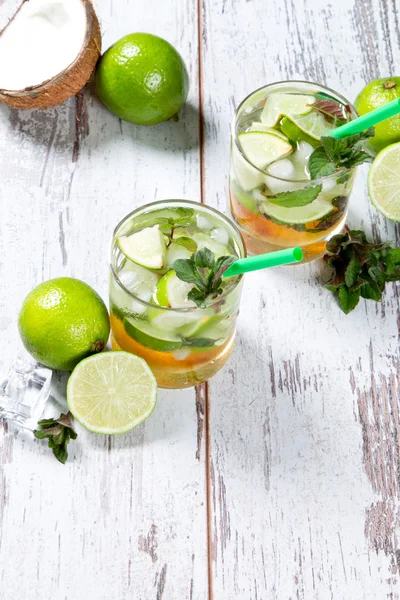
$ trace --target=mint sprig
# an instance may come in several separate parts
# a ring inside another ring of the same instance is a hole
[[[172,269],[175,271],[178,278],[188,283],[193,283],[195,287],[188,293],[188,299],[193,301],[199,307],[204,308],[210,300],[213,300],[223,293],[222,282],[222,276],[231,264],[237,260],[237,257],[231,255],[219,257],[217,260],[212,251],[207,248],[203,248],[193,253],[189,259],[177,259],[172,265]]]
[[[371,128],[367,130],[347,137],[343,139],[337,140],[329,136],[324,136],[320,138],[321,145],[310,155],[308,167],[310,172],[311,179],[316,179],[333,174],[334,172],[344,168],[349,169],[359,165],[365,162],[371,162],[373,159],[373,155],[361,148],[364,141],[374,135],[374,129]]]
[[[274,195],[269,195],[263,194],[268,201],[277,205],[289,208],[306,206],[315,200],[322,189],[322,184],[317,184],[319,185],[310,186],[297,190],[281,192]]]
[[[67,445],[71,439],[77,439],[77,434],[73,427],[73,419],[72,415],[69,411],[67,414],[61,414],[58,419],[45,419],[38,422],[38,429],[34,431],[34,436],[38,439],[48,439],[48,447],[52,449],[54,454],[58,461],[65,465],[68,457]]]
[[[365,299],[380,301],[382,297],[387,282],[400,280],[400,248],[392,248],[389,243],[376,244],[368,241],[364,232],[357,230],[350,230],[346,225],[346,233],[334,236],[327,244],[327,253],[324,258],[333,271],[331,279],[327,282],[326,287],[335,294],[338,299],[340,308],[347,314],[357,306],[361,297]]]

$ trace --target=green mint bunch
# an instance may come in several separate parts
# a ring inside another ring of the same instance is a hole
[[[34,436],[38,439],[48,439],[48,447],[52,449],[54,454],[58,461],[65,465],[68,457],[67,445],[71,439],[77,439],[77,434],[73,427],[73,419],[72,415],[69,411],[67,414],[61,414],[58,419],[45,419],[38,422],[38,429],[34,431]]]
[[[189,259],[178,259],[173,263],[172,268],[175,272],[178,278],[185,282],[194,284],[195,287],[188,293],[188,299],[193,301],[199,307],[204,308],[210,300],[213,300],[223,293],[222,282],[222,276],[231,264],[237,260],[237,257],[231,255],[219,257],[217,260],[212,251],[207,248],[203,248],[193,253]]]
[[[347,314],[357,306],[361,297],[370,300],[381,301],[386,282],[400,281],[400,248],[392,248],[389,243],[374,244],[368,241],[364,232],[357,230],[351,230],[346,226],[346,233],[334,236],[327,244],[327,253],[324,258],[333,270],[332,278],[327,282],[326,287],[337,296],[340,308]]]
[[[347,137],[343,139],[337,140],[329,136],[320,138],[321,145],[314,150],[310,157],[308,166],[312,180],[331,175],[335,172],[343,168],[349,169],[359,165],[365,162],[371,162],[374,157],[363,148],[365,140],[374,136],[374,129],[371,128],[367,130]]]

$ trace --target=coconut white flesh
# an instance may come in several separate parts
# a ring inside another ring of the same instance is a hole
[[[24,4],[0,36],[0,89],[15,91],[38,85],[56,76],[71,65],[79,55],[85,40],[87,24],[86,15],[86,9],[82,0],[30,0]]]

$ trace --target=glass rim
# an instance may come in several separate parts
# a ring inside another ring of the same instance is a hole
[[[255,94],[269,87],[287,84],[298,84],[315,86],[332,94],[342,101],[351,108],[351,112],[356,118],[358,114],[354,106],[346,97],[327,86],[310,81],[300,80],[286,80],[284,81],[279,81],[264,85],[254,90],[243,99],[237,107],[231,125],[231,135],[234,141],[236,148],[244,160],[253,168],[265,176],[266,175],[271,178],[283,182],[303,184],[318,183],[323,182],[333,177],[339,177],[356,170],[356,167],[347,168],[343,167],[334,174],[327,175],[311,181],[307,179],[297,180],[277,177],[257,167],[247,158],[240,145],[238,139],[238,135],[236,131],[236,124],[239,112],[243,105]]]
[[[200,202],[182,199],[168,199],[155,201],[141,206],[132,211],[119,221],[113,232],[109,252],[109,264],[112,275],[119,286],[131,297],[140,304],[146,307],[156,309],[169,311],[175,313],[188,313],[206,309],[214,306],[231,294],[237,288],[244,275],[237,276],[233,285],[226,290],[212,302],[208,304],[203,308],[197,306],[181,308],[174,308],[162,306],[149,302],[143,300],[130,291],[121,281],[117,274],[113,264],[113,255],[112,253],[119,229],[130,219],[141,212],[145,212],[151,207],[156,207],[163,204],[187,204],[193,206],[198,206],[216,215],[221,219],[234,231],[241,243],[241,258],[247,257],[247,249],[242,235],[239,229],[231,219],[216,209]]]

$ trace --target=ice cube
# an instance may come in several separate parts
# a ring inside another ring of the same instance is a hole
[[[197,217],[197,225],[199,229],[204,230],[208,230],[212,229],[212,224],[204,215],[200,214],[198,214]]]
[[[289,159],[282,159],[271,164],[268,168],[268,172],[275,177],[278,177],[282,179],[291,179],[294,173],[294,167],[292,163]]]
[[[326,192],[324,193],[331,191],[336,185],[336,181],[335,177],[330,177],[332,178],[326,179],[322,182],[322,192]]]
[[[314,150],[313,146],[308,143],[304,141],[301,141],[298,145],[297,152],[295,153],[302,157],[305,161],[307,161]]]
[[[174,243],[173,243],[167,248],[166,259],[166,263],[165,263],[167,267],[171,267],[174,261],[178,259],[189,259],[192,253],[184,247]]]
[[[280,179],[276,179],[272,177],[265,176],[265,182],[270,190],[273,194],[282,192],[287,191],[291,191],[299,189],[299,184],[293,181],[287,181]]]
[[[173,352],[173,356],[175,360],[180,361],[184,360],[189,356],[191,352],[190,348],[182,348]]]
[[[216,241],[222,244],[227,246],[229,243],[229,235],[226,229],[222,228],[213,228],[211,232],[211,237]]]

